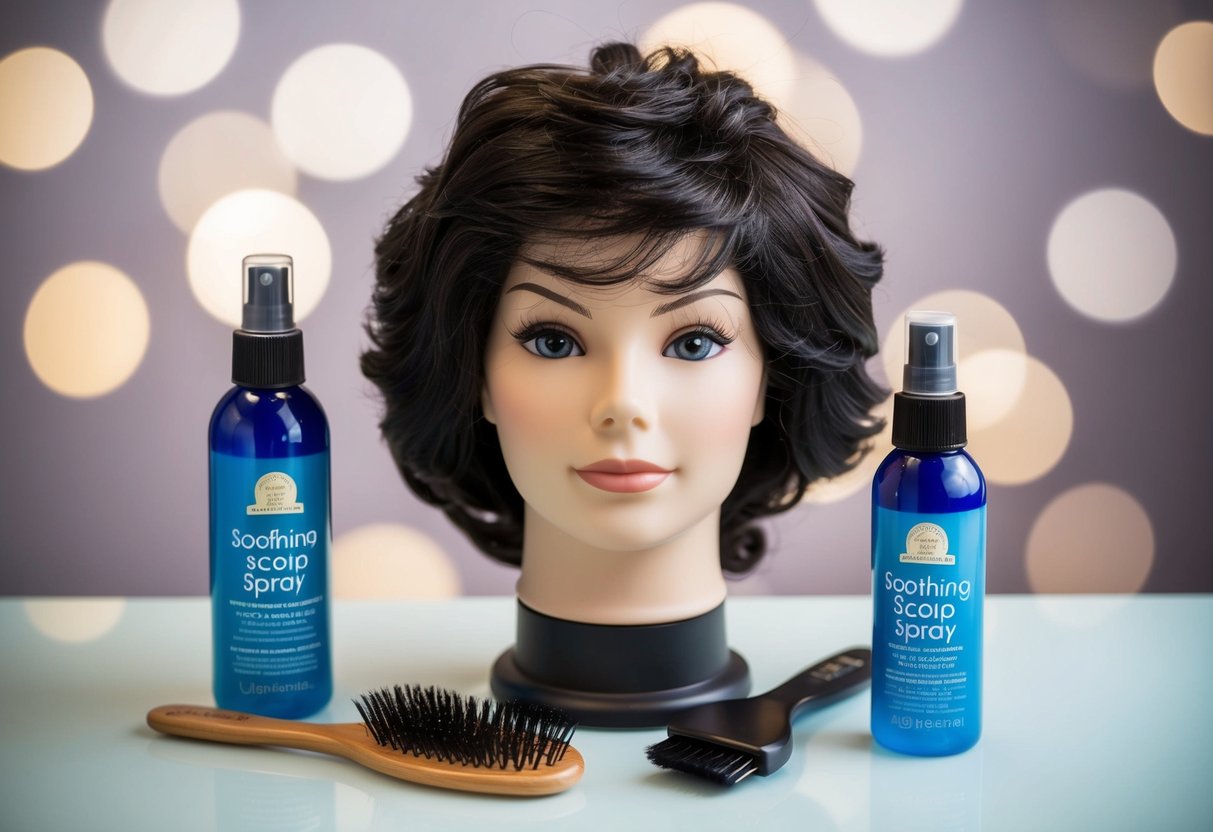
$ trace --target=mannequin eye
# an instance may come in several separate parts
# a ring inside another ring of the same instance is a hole
[[[696,330],[679,336],[672,341],[663,352],[663,356],[689,361],[701,361],[709,359],[722,352],[727,341],[716,333],[704,330]]]
[[[521,345],[530,352],[538,356],[549,359],[559,359],[584,355],[584,351],[572,336],[563,331],[555,329],[547,329],[520,340]]]

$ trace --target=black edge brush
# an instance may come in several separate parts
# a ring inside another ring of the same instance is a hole
[[[791,722],[805,711],[820,708],[858,692],[871,678],[871,649],[856,647],[839,653],[812,666],[776,688],[760,696],[709,703],[677,713],[668,728],[669,738],[647,748],[648,759],[657,766],[685,772],[726,785],[733,785],[754,774],[769,775],[787,763],[792,751]]]
[[[570,745],[575,726],[562,711],[537,704],[480,700],[441,689],[417,685],[369,692],[354,702],[363,723],[326,724],[291,721],[193,705],[167,705],[152,709],[147,716],[148,725],[161,733],[219,742],[286,747],[338,755],[395,778],[422,784],[466,791],[523,796],[549,795],[567,789],[579,780],[585,767],[581,754]]]

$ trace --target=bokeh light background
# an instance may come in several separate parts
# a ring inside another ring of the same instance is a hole
[[[610,39],[686,43],[750,77],[780,109],[782,123],[833,165],[856,178],[853,222],[888,251],[887,273],[874,298],[885,346],[872,371],[900,384],[901,316],[907,308],[942,307],[960,315],[961,382],[970,399],[971,449],[990,480],[988,589],[993,592],[1213,592],[1213,10],[1207,2],[1107,0],[999,4],[974,0],[788,0],[744,3],[576,2],[297,3],[290,0],[116,0],[6,4],[0,28],[0,361],[1,595],[198,595],[207,593],[206,431],[211,408],[229,385],[231,329],[238,313],[238,258],[259,249],[294,255],[310,382],[329,414],[333,441],[334,592],[345,597],[427,597],[511,593],[516,572],[491,562],[405,489],[377,435],[377,402],[356,368],[372,280],[372,241],[425,165],[439,159],[463,94],[488,72],[533,61],[583,64],[592,45]],[[753,576],[732,585],[734,593],[866,593],[869,588],[869,477],[888,447],[888,431],[855,473],[815,488],[802,505],[768,524],[773,551]],[[117,621],[122,602],[99,596],[86,624],[56,637],[86,639]],[[30,618],[57,632],[64,627],[55,600],[31,601]]]

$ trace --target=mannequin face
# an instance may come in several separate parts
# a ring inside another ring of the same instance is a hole
[[[734,269],[726,269],[708,283],[682,295],[652,292],[645,283],[671,281],[683,274],[702,242],[689,235],[639,280],[612,287],[588,287],[518,262],[508,274],[493,320],[485,356],[486,381],[482,398],[486,418],[496,425],[507,468],[527,507],[526,535],[535,523],[547,523],[580,543],[596,549],[634,552],[661,546],[709,523],[715,542],[720,506],[737,480],[752,427],[763,418],[764,352],[752,323],[743,283]]]

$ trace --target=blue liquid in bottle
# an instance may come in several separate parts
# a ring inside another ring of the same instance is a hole
[[[873,485],[873,662],[871,728],[874,739],[885,748],[910,755],[933,756],[956,754],[975,746],[981,733],[983,603],[985,591],[986,484],[977,464],[966,451],[964,396],[955,388],[955,317],[944,313],[912,312],[907,316],[908,345],[905,390],[895,397],[893,440],[895,448],[878,468]]]
[[[328,583],[328,560],[331,543],[329,437],[327,419],[317,400],[304,386],[302,335],[294,326],[291,305],[292,259],[282,255],[254,255],[244,260],[245,307],[242,329],[234,332],[233,387],[217,404],[210,423],[210,562],[214,663],[214,694],[219,707],[284,718],[300,718],[316,713],[328,703],[332,692]]]

